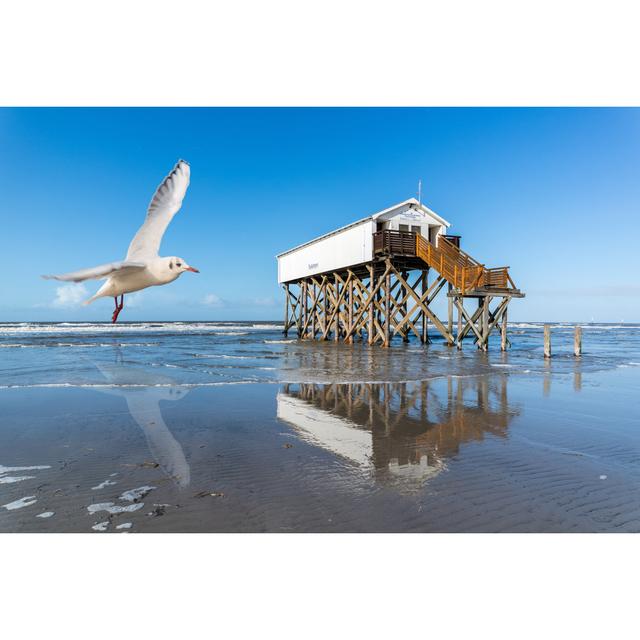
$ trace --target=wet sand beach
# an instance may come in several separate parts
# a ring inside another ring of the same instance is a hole
[[[514,326],[513,351],[478,353],[470,343],[461,353],[435,341],[430,347],[396,345],[388,349],[283,340],[277,324],[223,323],[205,326],[159,322],[158,326],[125,327],[114,332],[100,325],[5,328],[0,397],[0,532],[634,532],[640,530],[640,403],[637,392],[640,375],[640,327],[624,331],[628,343],[617,347],[610,328],[585,330],[585,356],[578,360],[569,355],[570,329],[557,328],[557,357],[546,363],[540,356],[540,326]]]

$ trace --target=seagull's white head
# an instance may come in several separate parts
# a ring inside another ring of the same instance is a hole
[[[177,277],[186,271],[194,272],[195,273],[199,273],[199,270],[191,266],[183,259],[179,257],[169,257],[164,259],[167,267],[169,271],[169,274],[174,275]]]

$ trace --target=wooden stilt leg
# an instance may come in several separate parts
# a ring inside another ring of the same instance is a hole
[[[422,343],[425,344],[429,343],[428,328],[428,316],[423,310],[421,313],[421,319],[422,325],[421,329],[422,339]],[[422,271],[421,294],[423,298],[428,289],[428,269]]]
[[[337,275],[334,279],[335,283],[335,291],[336,309],[335,316],[334,341],[337,342],[339,341],[340,333],[339,316],[340,302],[340,295],[339,280]]]
[[[305,279],[303,282],[303,317],[302,321],[303,327],[303,338],[307,338],[307,331],[305,328],[307,324],[308,320],[308,283]]]
[[[476,321],[476,327],[481,338],[484,335],[483,324],[483,302],[484,302],[483,298],[477,298],[478,313],[478,317]],[[478,339],[477,344],[478,348],[481,348],[480,339]]]
[[[483,303],[482,324],[482,331],[483,341],[481,347],[483,351],[488,351],[489,333],[489,306],[491,298],[490,296],[485,296]]]
[[[458,322],[457,333],[457,347],[459,350],[462,349],[462,343],[463,337],[462,332],[463,316],[462,312],[459,307],[457,310],[457,318]],[[456,298],[457,304],[462,305],[464,304],[464,299],[461,295],[460,297]]]
[[[372,345],[374,341],[374,333],[375,329],[374,316],[375,312],[373,290],[374,292],[374,269],[371,264],[369,267],[369,298],[368,321],[368,344]]]
[[[285,305],[284,324],[284,328],[283,333],[286,338],[288,336],[289,320],[289,287],[288,283],[285,287]]]
[[[350,280],[348,286],[348,311],[347,315],[348,321],[348,330],[347,328],[348,336],[346,341],[349,345],[353,343],[353,334],[352,330],[353,326],[354,296],[353,280]]]
[[[303,302],[302,303],[303,295],[303,284],[298,282],[299,288],[298,296],[299,294],[297,309],[298,307],[297,328],[297,335],[299,340],[302,336],[303,316],[303,306],[302,308]]]
[[[448,322],[447,327],[449,335],[453,335],[453,298],[451,297],[452,287],[451,282],[448,285]],[[453,342],[448,342],[446,346],[453,346]]]
[[[390,315],[391,301],[391,277],[388,273],[385,278],[385,300],[384,309],[385,313],[383,330],[384,332],[384,337],[383,346],[387,349],[390,345],[390,331],[391,319]]]
[[[408,292],[406,287],[403,285],[401,285],[400,290],[400,299],[405,301],[401,305],[401,319],[405,318],[407,314],[407,306],[406,297]],[[406,324],[404,329],[401,332],[403,343],[409,343],[409,328]],[[403,272],[402,276],[405,281],[407,281],[408,276],[407,272]]]
[[[328,282],[327,278],[323,276],[322,282],[320,287],[321,291],[322,305],[321,304],[322,312],[320,317],[319,336],[320,340],[327,340],[327,324],[330,312],[329,303],[329,293],[331,286]]]
[[[316,319],[317,315],[316,302],[316,287],[315,282],[311,288],[311,293],[312,297],[311,302],[312,306],[311,317],[311,332],[310,336],[313,340],[315,338],[316,328]]]
[[[502,315],[501,328],[501,350],[506,352],[507,346],[507,309],[506,307]]]

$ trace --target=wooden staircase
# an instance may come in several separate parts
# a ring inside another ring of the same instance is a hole
[[[453,242],[444,235],[438,236],[437,246],[430,242],[423,236],[414,232],[390,230],[381,230],[373,234],[373,242],[374,254],[381,254],[406,257],[415,256],[431,268],[433,268],[463,296],[474,292],[485,294],[489,292],[513,294],[520,294],[509,274],[509,267],[487,268],[462,250]]]
[[[438,237],[438,246],[434,245],[421,235],[415,234],[415,255],[420,258],[430,267],[436,270],[463,295],[479,289],[506,290],[517,289],[508,272],[509,267],[487,268],[478,262],[442,235]]]

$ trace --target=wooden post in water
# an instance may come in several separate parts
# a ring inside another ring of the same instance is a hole
[[[549,324],[544,324],[544,358],[551,358],[551,333]]]
[[[574,354],[577,358],[581,356],[582,348],[582,330],[581,326],[576,326],[574,334]]]

